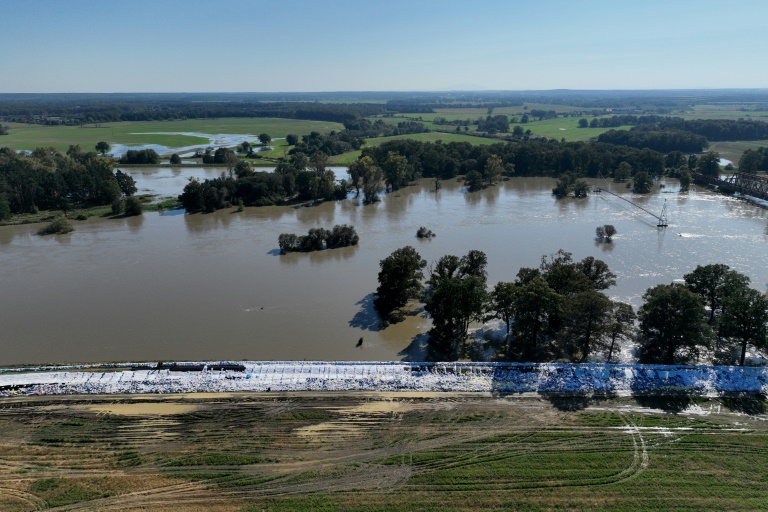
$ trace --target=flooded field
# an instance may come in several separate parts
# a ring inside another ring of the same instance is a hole
[[[647,287],[681,278],[698,264],[725,263],[751,277],[754,287],[765,291],[768,278],[765,256],[768,245],[768,210],[696,188],[681,195],[672,179],[661,192],[633,199],[657,213],[667,201],[670,227],[659,232],[655,219],[617,198],[603,193],[583,200],[555,200],[550,193],[555,180],[543,178],[515,178],[487,190],[468,194],[459,182],[447,182],[435,193],[428,181],[385,196],[380,203],[364,206],[354,199],[302,208],[284,207],[247,208],[240,214],[228,209],[207,215],[162,215],[149,212],[138,218],[76,222],[75,233],[53,237],[36,236],[37,225],[0,227],[2,346],[0,364],[88,361],[241,359],[270,360],[396,360],[404,357],[415,337],[429,329],[429,321],[417,313],[401,323],[382,330],[372,306],[380,260],[398,248],[412,244],[429,263],[446,254],[463,255],[472,248],[487,252],[489,283],[512,281],[520,266],[537,266],[542,255],[565,249],[579,259],[591,255],[604,260],[618,276],[618,285],[607,294],[638,306]],[[278,255],[277,236],[286,232],[302,234],[312,227],[353,224],[361,237],[359,246],[316,253]],[[221,169],[132,169],[140,191],[152,190],[163,195],[179,194],[189,176],[219,175]],[[611,223],[619,230],[613,245],[594,242],[595,226]],[[414,238],[419,225],[435,231],[437,237],[426,242]],[[628,194],[622,185],[609,184],[618,192]],[[365,341],[361,348],[354,347],[362,335]]]

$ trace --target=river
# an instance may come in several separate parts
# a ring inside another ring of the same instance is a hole
[[[753,286],[764,291],[768,277],[765,255],[768,247],[767,210],[695,187],[681,195],[674,180],[664,182],[665,188],[648,196],[631,196],[622,185],[605,184],[658,213],[667,202],[670,227],[658,231],[655,219],[614,196],[593,194],[586,199],[557,200],[549,194],[555,180],[543,178],[516,178],[471,195],[456,181],[445,182],[437,193],[429,180],[385,196],[380,203],[364,206],[354,199],[301,208],[283,207],[246,208],[241,214],[229,209],[206,215],[162,215],[154,212],[127,219],[93,219],[75,223],[75,233],[43,237],[35,235],[39,225],[0,227],[0,263],[2,267],[0,364],[84,362],[132,360],[398,360],[413,352],[414,341],[429,328],[429,321],[418,314],[382,330],[372,307],[380,260],[398,248],[412,244],[429,263],[446,254],[464,255],[472,248],[487,252],[489,283],[513,280],[520,266],[538,266],[541,256],[563,248],[579,259],[591,255],[604,260],[618,276],[618,284],[606,293],[639,307],[646,288],[680,278],[699,264],[721,262],[751,277]],[[283,232],[303,234],[311,227],[353,224],[361,237],[359,246],[306,254],[278,255],[277,238]],[[175,196],[191,174],[218,174],[221,170],[132,168],[139,188]],[[612,245],[594,241],[596,225],[612,223],[619,231]],[[414,233],[422,225],[438,234],[433,240],[417,240]],[[354,346],[363,335],[363,346]]]

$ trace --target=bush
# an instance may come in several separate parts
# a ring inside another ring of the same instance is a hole
[[[425,227],[423,227],[423,226],[418,229],[416,234],[417,238],[431,238],[437,235]]]
[[[38,231],[38,235],[61,234],[65,234],[74,231],[74,229],[67,219],[63,217],[58,217],[49,224]]]
[[[128,197],[125,199],[125,203],[124,212],[125,216],[135,216],[142,215],[143,211],[143,207],[141,202],[138,198],[134,197]]]
[[[123,211],[123,201],[120,199],[118,199],[113,202],[111,206],[111,210],[113,215],[119,215],[124,212]]]

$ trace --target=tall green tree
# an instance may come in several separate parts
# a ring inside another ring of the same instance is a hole
[[[763,155],[758,151],[750,148],[743,153],[738,163],[738,168],[739,172],[754,174],[763,169]]]
[[[497,155],[491,155],[487,160],[483,172],[483,176],[488,186],[491,186],[500,180],[502,172],[502,159]]]
[[[709,151],[701,156],[698,160],[697,167],[697,171],[702,174],[716,177],[719,176],[720,170],[720,156],[718,152],[714,151]]]
[[[568,298],[565,304],[567,322],[564,331],[564,343],[562,347],[572,358],[576,358],[581,362],[586,362],[592,352],[608,347],[606,336],[610,326],[610,314],[612,307],[611,301],[603,294],[594,290],[586,290]]]
[[[97,143],[95,147],[96,151],[100,152],[103,157],[110,149],[110,145],[105,141],[101,141]]]
[[[643,296],[644,302],[638,313],[640,322],[639,341],[641,349],[641,362],[667,364],[688,363],[696,360],[702,347],[710,347],[710,332],[704,318],[704,308],[701,296],[680,285],[672,284],[670,285],[658,285],[647,290]]]
[[[643,171],[638,171],[633,178],[633,186],[632,191],[635,193],[641,194],[650,193],[652,186],[652,182],[647,172]]]
[[[514,306],[512,329],[513,338],[512,353],[513,359],[524,361],[533,361],[542,359],[547,357],[549,351],[548,342],[551,338],[552,332],[550,320],[560,317],[563,297],[552,289],[542,276],[529,277],[536,272],[525,272],[527,281],[519,284],[515,287]]]
[[[270,135],[266,133],[260,133],[258,137],[262,145],[266,145],[270,143],[272,139]]]
[[[408,184],[409,175],[411,170],[407,160],[405,157],[395,152],[389,152],[387,157],[382,166],[386,186],[392,190],[396,190]]]
[[[497,282],[490,294],[490,299],[489,308],[496,318],[503,320],[505,324],[507,333],[507,337],[509,337],[510,331],[511,321],[514,315],[515,299],[515,284],[510,282]]]
[[[768,347],[768,299],[765,295],[754,289],[744,287],[729,294],[724,300],[724,312],[719,324],[719,334],[724,337],[732,338],[738,341],[740,345],[740,354],[739,365],[744,366],[747,349],[749,344],[762,350]]]
[[[634,321],[637,317],[631,305],[616,301],[612,301],[611,315],[611,319],[608,333],[610,337],[610,342],[606,362],[611,363],[612,358],[616,347],[617,341],[622,340],[626,340],[631,338],[634,330]]]
[[[749,283],[748,277],[730,269],[729,265],[721,264],[709,264],[704,266],[699,265],[691,273],[684,275],[685,284],[688,289],[704,298],[704,303],[709,309],[708,324],[713,325],[718,315],[722,314],[722,308],[725,298],[748,287]]]
[[[422,280],[424,276],[422,271],[426,266],[426,262],[412,246],[406,246],[393,252],[393,253],[379,262],[380,270],[378,276],[379,285],[376,291],[377,297],[373,303],[381,316],[385,318],[391,318],[393,311],[406,305],[408,300],[418,298],[423,289]]]
[[[482,320],[488,300],[488,294],[486,290],[486,270],[487,258],[482,251],[470,251],[466,256],[461,258],[451,255],[444,256],[437,262],[427,282],[428,286],[422,298],[425,304],[425,310],[431,315],[433,326],[429,333],[430,346],[442,353],[453,356],[457,355],[467,335],[470,323]]]
[[[129,174],[125,173],[118,169],[115,173],[115,176],[119,187],[123,195],[130,197],[134,195],[137,191],[135,180]]]

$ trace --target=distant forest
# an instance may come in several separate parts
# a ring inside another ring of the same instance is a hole
[[[197,118],[240,117],[271,117],[343,122],[382,113],[430,113],[439,108],[499,108],[534,103],[574,106],[585,109],[618,109],[641,110],[647,113],[668,114],[673,109],[703,103],[768,103],[768,89],[749,90],[593,91],[560,90],[546,91],[459,91],[437,92],[346,92],[302,93],[192,93],[30,94],[0,94],[0,120],[44,124],[85,124],[122,121],[140,121]],[[700,133],[710,140],[723,140],[714,138],[718,132],[714,131],[708,134]],[[682,130],[699,133],[691,128],[673,127]]]

